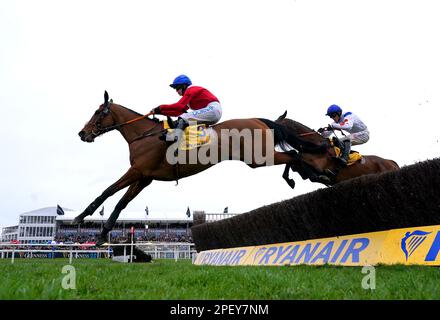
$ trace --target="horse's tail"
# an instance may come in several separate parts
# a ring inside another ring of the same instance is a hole
[[[259,118],[264,124],[274,131],[274,141],[275,145],[280,144],[278,143],[286,142],[294,148],[300,151],[308,153],[321,154],[327,151],[327,145],[317,145],[311,142],[302,139],[295,133],[286,126],[264,118]]]
[[[396,161],[392,160],[390,160],[393,164],[394,162],[395,167],[398,169],[400,169],[400,167]]]

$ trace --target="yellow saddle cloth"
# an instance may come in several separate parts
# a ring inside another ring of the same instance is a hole
[[[198,124],[196,125],[191,125],[185,128],[179,147],[180,150],[191,150],[210,143],[211,139],[210,138],[208,127],[206,124]],[[170,128],[168,121],[164,121],[164,129],[167,129],[170,134],[175,130]]]
[[[351,151],[350,155],[349,153],[349,157],[348,161],[347,166],[353,165],[353,164],[362,159],[362,155],[359,153],[355,151]],[[338,157],[340,156],[341,152],[340,148],[336,147],[334,147],[335,152]]]
[[[362,159],[362,155],[359,152],[355,151],[351,151],[349,155],[347,166],[353,165],[353,164]],[[335,151],[336,156],[339,157],[341,153],[341,149],[340,148],[335,146],[334,142],[331,140],[330,139],[330,143],[333,148]]]

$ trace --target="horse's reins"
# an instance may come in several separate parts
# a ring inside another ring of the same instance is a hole
[[[311,135],[316,133],[317,132],[314,131],[310,132],[299,134],[299,136],[306,136]]]
[[[317,133],[316,131],[312,131],[310,132],[303,133],[301,134],[297,134],[300,136],[306,136],[311,135]],[[340,129],[335,129],[330,126],[328,126],[329,129],[330,127],[334,135],[336,133],[333,131],[337,130],[341,131],[341,133],[345,136],[344,132]]]
[[[106,133],[107,132],[121,127],[146,118],[155,113],[150,112],[145,115],[129,120],[123,123],[112,125],[114,126],[110,126],[103,129],[100,130],[104,132],[102,133]]]
[[[97,128],[103,133],[105,133],[124,126],[138,121],[146,118],[151,115],[155,115],[154,114],[153,112],[150,112],[144,115],[127,121],[122,123],[117,124],[104,128]],[[153,128],[145,132],[141,135],[133,139],[130,143],[131,143],[138,140],[161,133],[166,131],[166,129],[162,129],[158,131],[154,132],[150,132],[155,129],[153,126]],[[100,121],[97,125],[99,124],[100,127]]]

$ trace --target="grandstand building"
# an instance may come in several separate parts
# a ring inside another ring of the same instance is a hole
[[[2,242],[17,241],[21,243],[47,243],[54,239],[56,232],[56,210],[49,210],[52,208],[44,208],[19,214],[19,223],[15,226],[3,228],[2,233]]]
[[[94,241],[100,233],[105,222],[109,218],[109,214],[102,211],[86,218],[81,225],[71,225],[72,220],[82,212],[64,208],[60,211],[55,207],[47,207],[20,214],[18,225],[3,228],[1,238],[2,243],[14,241],[25,244],[30,243],[46,243],[57,242],[70,243]],[[120,215],[113,230],[110,234],[110,241],[122,241],[128,239],[131,228],[134,227],[134,235],[137,241],[188,242],[192,242],[191,229],[193,222],[193,216],[189,211],[176,214],[151,213],[147,210],[145,211],[129,212],[123,211]],[[207,222],[223,219],[235,215],[228,213],[209,214],[202,211],[195,211],[198,215],[202,214]]]
[[[2,242],[11,242],[18,241],[18,225],[14,226],[12,226],[4,228],[3,227],[2,234],[2,239],[1,237]]]

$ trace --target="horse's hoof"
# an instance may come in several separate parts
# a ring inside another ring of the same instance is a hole
[[[332,182],[330,178],[324,175],[321,175],[318,177],[321,183],[328,185],[330,185]]]
[[[95,245],[97,246],[95,247],[99,247],[105,244],[106,242],[106,240],[105,239],[101,239],[101,238],[97,240]]]
[[[288,185],[293,189],[295,188],[295,181],[293,180],[289,180],[291,181],[287,181]]]

